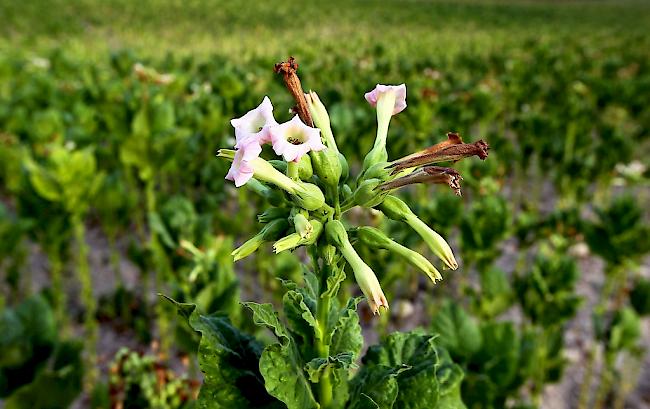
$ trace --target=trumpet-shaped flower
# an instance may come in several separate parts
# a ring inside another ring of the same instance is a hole
[[[233,119],[230,121],[235,130],[236,143],[235,148],[240,148],[243,142],[248,139],[254,139],[261,145],[271,141],[269,131],[269,127],[277,125],[277,123],[273,116],[273,106],[268,96],[265,96],[262,102],[258,106],[241,117]]]
[[[387,85],[377,84],[375,88],[364,95],[365,99],[369,102],[371,106],[376,107],[381,99],[389,99],[393,102],[392,107],[392,116],[402,111],[407,107],[406,100],[406,88],[405,84],[395,85]]]
[[[306,125],[302,122],[298,116],[294,116],[291,120],[282,124],[269,127],[270,136],[274,151],[288,162],[292,161],[297,162],[307,153],[311,151],[320,151],[326,148],[321,139],[319,129],[313,128]]]
[[[254,176],[254,168],[252,162],[258,157],[262,149],[259,143],[254,138],[246,138],[240,142],[239,147],[235,152],[233,161],[225,179],[234,181],[236,187],[239,187],[247,183]]]

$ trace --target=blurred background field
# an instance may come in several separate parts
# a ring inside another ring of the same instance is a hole
[[[650,250],[648,162],[650,144],[650,3],[646,1],[343,1],[319,2],[171,1],[33,1],[0,1],[0,399],[7,408],[84,407],[189,407],[201,377],[194,361],[196,339],[172,307],[155,296],[159,291],[180,301],[196,302],[203,311],[226,313],[239,327],[254,330],[238,302],[242,300],[281,303],[278,277],[300,279],[300,253],[264,258],[269,249],[234,265],[229,253],[258,228],[250,224],[261,200],[251,192],[239,196],[224,178],[228,165],[215,158],[216,149],[234,144],[230,120],[256,106],[265,94],[272,98],[279,123],[290,118],[291,99],[271,67],[291,54],[298,59],[304,88],[317,91],[328,108],[339,147],[357,168],[374,139],[375,117],[362,95],[377,83],[407,83],[409,107],[395,119],[388,139],[389,156],[394,159],[442,140],[449,131],[459,132],[468,141],[483,138],[492,146],[488,161],[458,163],[465,178],[461,199],[441,187],[419,187],[406,191],[424,221],[449,239],[463,267],[434,287],[388,255],[366,253],[392,300],[391,315],[364,321],[367,342],[376,342],[386,331],[421,326],[437,334],[466,372],[462,397],[469,408],[534,407],[555,408],[650,407],[650,362],[645,350],[650,347]],[[398,241],[416,248],[419,242],[374,213],[353,215],[391,228]],[[347,292],[356,292],[353,280],[348,279]]]

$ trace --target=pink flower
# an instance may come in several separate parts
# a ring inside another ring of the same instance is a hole
[[[302,156],[310,151],[319,151],[325,149],[325,145],[322,143],[319,129],[310,127],[304,124],[297,115],[289,121],[282,124],[269,127],[269,131],[274,151],[288,162],[293,161],[298,163]]]
[[[252,165],[252,161],[259,157],[262,149],[259,143],[253,138],[244,138],[239,144],[239,148],[235,153],[234,159],[228,172],[225,179],[230,180],[235,182],[235,186],[239,187],[245,184],[253,177],[254,169]]]
[[[236,144],[234,148],[239,148],[244,139],[253,138],[261,145],[270,142],[270,136],[268,131],[269,127],[277,124],[273,116],[273,106],[267,95],[263,100],[258,107],[248,112],[240,118],[231,119],[231,124],[235,129]]]
[[[406,100],[406,88],[405,84],[395,85],[385,85],[377,84],[373,90],[365,94],[365,99],[369,102],[371,106],[376,107],[378,102],[381,98],[389,93],[393,93],[395,100],[392,115],[394,115],[402,111],[407,107]]]

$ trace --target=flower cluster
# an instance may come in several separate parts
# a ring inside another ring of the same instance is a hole
[[[378,85],[364,96],[377,111],[377,133],[374,144],[364,159],[362,170],[356,179],[350,177],[348,163],[337,147],[326,108],[315,92],[303,93],[297,74],[295,60],[276,65],[276,71],[282,74],[286,85],[296,101],[295,116],[281,125],[274,119],[272,102],[266,96],[258,107],[231,121],[236,137],[235,150],[221,149],[218,155],[233,162],[225,179],[234,181],[237,187],[245,185],[266,198],[272,206],[257,217],[263,225],[260,232],[233,252],[235,261],[248,256],[266,242],[274,242],[274,252],[290,251],[302,246],[311,246],[310,254],[325,263],[335,264],[338,257],[343,259],[351,269],[373,312],[378,313],[381,307],[389,307],[376,275],[358,254],[351,243],[390,251],[422,271],[434,282],[443,278],[435,266],[422,255],[395,242],[378,229],[367,226],[349,226],[344,220],[345,213],[355,207],[375,208],[391,219],[405,223],[419,235],[446,268],[457,269],[458,264],[448,243],[437,233],[418,218],[404,202],[390,193],[396,189],[415,183],[448,184],[459,196],[461,176],[456,170],[438,165],[443,162],[454,162],[470,156],[487,157],[488,145],[482,140],[469,144],[464,143],[458,134],[449,133],[446,140],[414,154],[389,162],[386,145],[390,120],[407,107],[405,85]],[[264,144],[272,144],[272,151],[283,159],[264,160],[260,155]]]

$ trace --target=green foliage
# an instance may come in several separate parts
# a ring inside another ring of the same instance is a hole
[[[558,256],[551,258],[539,256],[535,261],[530,272],[524,275],[516,277],[514,285],[520,303],[524,312],[533,323],[539,323],[544,326],[550,326],[563,323],[574,316],[581,303],[581,297],[575,294],[575,285],[579,277],[578,267],[573,259],[569,256]]]
[[[232,326],[227,318],[218,316],[202,316],[196,310],[196,306],[192,304],[183,304],[174,302],[178,308],[179,314],[186,318],[193,329],[201,334],[198,353],[199,364],[204,376],[204,382],[198,397],[197,408],[239,408],[243,407],[260,408],[280,408],[279,402],[267,393],[264,387],[264,380],[260,372],[259,361],[261,357],[263,347],[253,338],[240,332]]]
[[[3,352],[0,362],[0,394],[5,400],[5,407],[17,409],[24,408],[35,408],[52,409],[68,406],[81,391],[81,381],[83,370],[81,359],[81,344],[76,341],[63,341],[58,338],[53,311],[42,296],[34,296],[26,299],[15,308],[3,308],[0,312],[0,330],[4,336],[0,338],[0,347]]]
[[[460,409],[465,407],[460,397],[460,385],[464,375],[462,369],[453,363],[444,349],[436,345],[435,337],[418,332],[393,333],[381,344],[370,347],[363,359],[364,365],[352,381],[351,390],[351,405],[347,408],[453,408]]]
[[[187,379],[187,375],[178,376],[161,362],[157,361],[155,357],[150,355],[142,355],[124,348],[118,351],[111,364],[109,382],[109,388],[110,394],[109,399],[111,406],[119,406],[137,408],[147,408],[178,409],[192,407],[196,386],[193,382]]]

